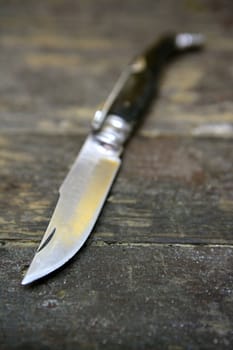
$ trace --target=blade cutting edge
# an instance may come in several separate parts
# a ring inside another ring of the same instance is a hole
[[[44,236],[31,264],[22,282],[23,285],[28,284],[48,274],[62,266],[66,262],[73,257],[82,246],[88,237],[96,221],[121,163],[121,161],[117,154],[96,142],[93,136],[89,136],[81,150],[75,162],[63,183],[60,189],[60,197],[50,222]]]

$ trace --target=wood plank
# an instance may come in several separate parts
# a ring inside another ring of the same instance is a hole
[[[94,349],[188,349],[230,349],[233,341],[232,326],[233,317],[232,300],[232,262],[233,253],[232,248],[214,247],[195,247],[148,245],[106,245],[94,244],[82,250],[79,255],[67,266],[48,280],[27,288],[19,286],[23,266],[31,259],[35,246],[6,245],[0,248],[1,259],[3,263],[0,273],[1,281],[5,280],[7,272],[7,283],[2,283],[0,290],[0,328],[1,350],[22,349]]]
[[[69,350],[166,349],[171,350],[232,349],[233,295],[232,251],[233,205],[233,161],[232,146],[233,126],[232,65],[233,52],[232,1],[168,0],[158,1],[72,0],[1,1],[0,22],[0,253],[1,260],[0,279],[0,350],[32,349],[37,350]],[[207,37],[206,50],[180,59],[168,68],[162,82],[159,99],[155,102],[140,129],[128,145],[121,170],[93,233],[87,243],[71,262],[48,278],[30,287],[20,287],[20,282],[31,260],[45,229],[57,199],[57,190],[79,150],[89,129],[93,113],[110,91],[117,77],[129,60],[161,34],[169,30],[203,32]]]
[[[103,240],[109,242],[127,242],[204,243],[232,243],[233,212],[233,163],[232,142],[228,140],[196,139],[172,137],[147,138],[139,136],[135,136],[128,146],[126,151],[121,170],[90,240]],[[34,240],[39,241],[47,225],[58,196],[57,191],[82,144],[83,137],[72,136],[40,135],[15,135],[10,137],[1,137],[0,168],[1,187],[0,236],[2,240]]]
[[[1,132],[26,132],[75,133],[87,132],[95,110],[106,98],[119,74],[132,57],[148,44],[155,40],[161,33],[168,30],[169,22],[176,31],[202,31],[207,37],[207,47],[203,53],[189,55],[169,68],[162,84],[160,98],[151,111],[141,131],[143,135],[170,134],[214,134],[232,138],[233,132],[232,100],[231,63],[233,58],[232,39],[232,28],[227,28],[220,11],[214,13],[212,2],[200,3],[195,10],[190,1],[176,1],[175,9],[172,1],[165,1],[158,3],[152,0],[146,0],[139,6],[130,1],[126,1],[125,5],[116,6],[115,1],[102,0],[96,5],[94,1],[89,2],[81,1],[78,6],[73,0],[67,4],[51,0],[39,6],[35,3],[26,2],[23,6],[6,6],[1,6],[0,39],[1,60],[0,65],[0,104]]]

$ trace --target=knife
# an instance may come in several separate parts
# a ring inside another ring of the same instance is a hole
[[[163,37],[142,54],[133,59],[123,72],[103,106],[102,110],[96,112],[92,124],[92,130],[85,142],[80,152],[59,190],[59,198],[50,222],[28,270],[22,281],[23,286],[47,275],[62,266],[77,253],[89,236],[96,222],[112,184],[120,167],[123,148],[130,135],[142,118],[155,95],[160,77],[164,67],[170,60],[182,53],[201,48],[204,42],[204,37],[200,34],[181,33],[176,35],[172,34]]]

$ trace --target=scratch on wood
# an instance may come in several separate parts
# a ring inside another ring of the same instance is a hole
[[[219,203],[219,208],[225,211],[229,211],[233,213],[233,200],[226,199],[224,198],[220,198]]]
[[[15,35],[11,36],[12,35],[3,35],[1,39],[2,43],[6,46],[13,46],[17,45],[34,47],[41,46],[47,46],[54,49],[59,48],[73,49],[78,48],[84,48],[88,49],[99,48],[99,49],[113,46],[112,45],[112,41],[101,38],[96,37],[96,38],[91,37],[83,39],[77,37],[73,38],[67,36],[57,35],[53,35],[48,32],[43,34],[28,35],[23,37]]]
[[[60,68],[64,68],[69,69],[73,67],[77,67],[80,63],[80,57],[77,56],[79,55],[73,54],[69,55],[55,54],[45,54],[39,53],[41,54],[28,54],[28,55],[24,57],[25,62],[29,67],[34,68],[36,69],[45,67]]]

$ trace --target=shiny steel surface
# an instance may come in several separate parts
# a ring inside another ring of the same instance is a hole
[[[48,227],[27,273],[21,284],[27,284],[50,273],[61,266],[73,256],[82,246],[88,237],[95,223],[121,162],[116,153],[110,149],[107,149],[98,143],[92,135],[86,141],[78,157],[66,178],[60,189],[60,197]]]

